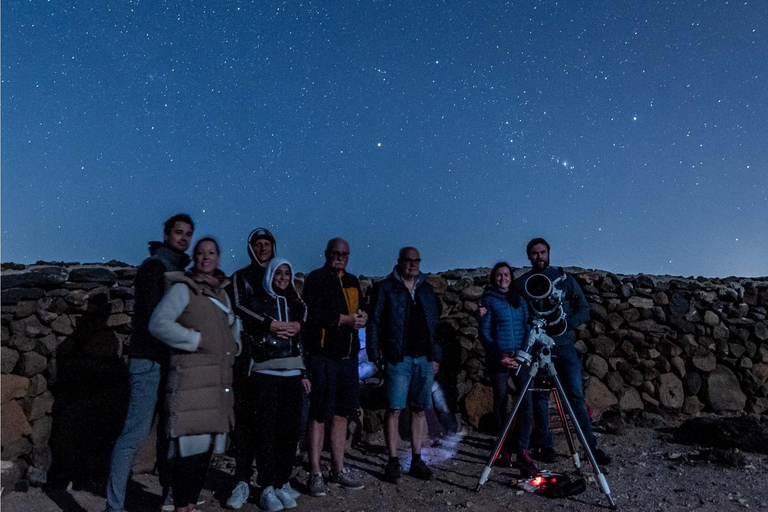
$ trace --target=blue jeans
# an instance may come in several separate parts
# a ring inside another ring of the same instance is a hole
[[[402,410],[407,406],[421,410],[432,409],[432,386],[434,378],[433,364],[425,356],[415,357],[405,356],[402,362],[393,364],[385,363],[385,389],[389,410]]]
[[[106,494],[107,499],[105,512],[123,512],[127,485],[135,455],[142,441],[146,438],[150,431],[158,398],[158,393],[161,377],[161,364],[149,359],[129,359],[130,385],[131,389],[128,410],[123,430],[116,442],[112,452],[109,478],[107,483]]]
[[[539,436],[546,434],[550,447],[552,443],[548,428],[548,393],[540,392],[533,392],[529,389],[520,406],[515,423],[513,436],[508,435],[504,447],[506,452],[517,451],[529,448],[532,427],[535,419],[536,431]],[[510,412],[506,410],[508,381],[511,372],[518,394],[526,383],[529,375],[529,367],[524,365],[516,375],[514,370],[505,370],[501,372],[491,373],[491,382],[493,391],[494,405],[493,413],[499,432],[503,428]],[[535,386],[533,382],[531,388]]]
[[[554,365],[568,399],[574,411],[575,418],[582,430],[591,449],[595,449],[597,445],[592,429],[591,419],[587,409],[582,387],[581,360],[573,345],[555,346],[552,353]],[[553,443],[548,427],[548,417],[546,413],[542,416],[547,419],[540,430],[537,424],[537,431],[533,435],[539,436],[542,446],[552,447]],[[545,400],[534,405],[541,409],[538,414],[534,413],[537,417],[547,410],[549,404]]]

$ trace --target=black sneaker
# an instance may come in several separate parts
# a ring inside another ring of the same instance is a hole
[[[539,469],[538,465],[535,460],[531,456],[531,452],[527,449],[522,449],[517,452],[517,458],[516,465],[523,477],[528,478],[538,473]]]
[[[431,480],[433,477],[433,473],[431,469],[422,461],[424,460],[420,460],[417,462],[412,462],[410,469],[408,473],[409,475],[422,480]]]
[[[602,466],[609,465],[612,461],[612,457],[607,453],[603,450],[599,448],[594,448],[592,452],[597,463]]]
[[[552,463],[556,462],[557,458],[557,452],[553,448],[548,446],[544,446],[539,449],[538,454],[535,458],[541,462],[548,463]]]
[[[388,482],[395,483],[401,478],[402,472],[400,464],[398,459],[394,458],[390,458],[385,467],[384,474],[385,478]]]

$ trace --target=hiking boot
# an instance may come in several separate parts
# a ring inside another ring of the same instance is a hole
[[[274,490],[274,494],[282,504],[284,509],[292,509],[297,507],[297,504],[294,498],[290,496],[287,492],[284,491],[282,487]]]
[[[351,490],[359,490],[364,488],[364,484],[358,479],[353,476],[348,469],[344,468],[338,473],[332,471],[329,476],[329,480],[330,482]]]
[[[538,473],[539,467],[535,460],[532,458],[530,449],[522,449],[517,452],[517,466],[523,477],[530,477]]]
[[[320,497],[326,495],[326,488],[323,480],[323,476],[321,472],[318,472],[310,476],[309,485],[308,484],[310,495],[314,497]]]
[[[262,492],[259,502],[259,506],[262,510],[266,510],[268,512],[276,512],[284,510],[284,506],[280,499],[276,495],[275,490],[273,486],[267,486]]]
[[[607,453],[603,450],[599,448],[593,448],[592,452],[597,463],[602,466],[609,465],[612,461],[612,457]]]
[[[250,493],[250,488],[248,483],[240,480],[232,491],[230,496],[226,502],[225,507],[229,509],[240,509],[248,500]]]
[[[164,512],[171,512],[175,510],[173,498],[173,492],[172,487],[168,487],[163,490],[164,500],[161,510]]]
[[[535,459],[541,462],[548,463],[552,463],[556,462],[557,458],[557,452],[552,447],[548,446],[544,446],[539,449],[537,458]]]
[[[419,460],[412,463],[408,474],[418,479],[425,480],[431,480],[433,477],[433,473],[431,469],[425,464],[423,460]]]
[[[301,496],[300,492],[292,488],[290,482],[287,482],[279,489],[283,492],[287,494],[292,498],[295,500],[297,499]]]
[[[395,483],[401,478],[402,474],[400,463],[398,458],[390,458],[385,467],[384,474],[385,478],[388,482]]]

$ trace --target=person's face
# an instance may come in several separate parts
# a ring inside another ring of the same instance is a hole
[[[499,268],[496,272],[493,277],[493,284],[502,289],[508,289],[511,283],[511,272],[509,267],[504,266]]]
[[[266,239],[258,239],[252,244],[252,248],[258,262],[263,264],[269,261],[273,256],[273,247],[271,241]]]
[[[344,271],[348,263],[350,252],[349,245],[345,242],[341,241],[333,244],[326,252],[326,263],[333,271]]]
[[[193,233],[193,229],[191,225],[185,222],[177,221],[172,228],[170,233],[164,233],[164,242],[171,247],[179,251],[184,252],[189,248],[190,243]]]
[[[537,244],[530,248],[528,256],[533,268],[537,270],[542,270],[546,269],[549,265],[549,251],[545,244]]]
[[[272,283],[273,288],[284,290],[288,287],[291,281],[291,272],[290,267],[286,264],[281,264],[276,268]]]
[[[414,249],[408,249],[398,261],[400,275],[404,278],[410,279],[418,276],[420,269],[420,265],[421,259],[418,250]]]
[[[219,255],[215,243],[208,241],[204,241],[197,246],[194,256],[194,266],[203,274],[212,275],[219,265]]]

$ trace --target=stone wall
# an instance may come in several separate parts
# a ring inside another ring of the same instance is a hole
[[[71,475],[106,475],[111,445],[121,430],[127,404],[128,376],[122,353],[130,334],[135,268],[116,261],[103,265],[56,264],[2,265],[2,484],[7,488],[19,482],[45,483],[49,473]],[[764,415],[768,409],[768,278],[688,279],[665,276],[630,276],[568,268],[580,283],[591,305],[590,320],[579,328],[577,348],[584,354],[585,393],[596,418],[609,408],[637,415],[641,411],[693,416],[703,411],[748,411]],[[479,429],[490,415],[492,396],[484,361],[484,350],[478,339],[478,301],[488,280],[488,269],[447,271],[429,277],[445,308],[440,328],[445,354],[440,374],[445,390],[468,424]],[[362,277],[364,288],[369,289],[372,279]]]

